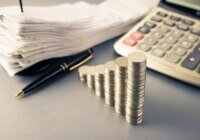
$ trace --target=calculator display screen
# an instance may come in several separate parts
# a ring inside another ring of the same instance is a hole
[[[178,5],[192,9],[199,11],[200,11],[200,0],[166,0],[166,2]]]

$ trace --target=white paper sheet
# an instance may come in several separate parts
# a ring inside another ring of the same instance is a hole
[[[148,0],[107,0],[98,5],[93,5],[82,1],[72,4],[67,4],[45,7],[26,7],[26,11],[23,13],[16,12],[19,8],[14,6],[1,8],[0,12],[3,17],[0,21],[0,62],[10,76],[14,76],[18,72],[25,69],[38,62],[46,59],[71,55],[85,50],[105,41],[121,34],[129,30],[133,24],[145,15],[151,8],[157,4],[157,0],[153,3],[149,3]]]

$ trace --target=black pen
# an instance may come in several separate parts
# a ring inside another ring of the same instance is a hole
[[[21,97],[27,94],[31,91],[44,85],[48,83],[48,81],[56,77],[61,74],[70,72],[71,71],[75,69],[88,61],[93,57],[91,49],[87,51],[83,52],[77,55],[75,59],[68,63],[64,62],[61,64],[57,66],[41,76],[23,89],[17,94],[13,97]]]

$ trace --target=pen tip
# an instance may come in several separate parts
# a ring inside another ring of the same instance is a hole
[[[15,98],[20,97],[22,97],[24,95],[24,91],[21,91],[14,96]]]

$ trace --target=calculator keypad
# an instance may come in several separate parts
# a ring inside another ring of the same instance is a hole
[[[193,19],[189,17],[168,11],[162,8],[157,8],[148,15],[137,25],[115,44],[114,48],[116,49],[116,52],[124,56],[131,52],[136,51],[140,51],[147,55],[149,62],[147,65],[150,68],[173,77],[192,84],[200,86],[200,20]]]
[[[125,44],[129,46],[136,46],[136,49],[146,52],[150,53],[153,56],[158,58],[162,58],[167,61],[174,64],[181,62],[179,65],[184,68],[192,70],[197,69],[196,72],[200,73],[200,43],[199,43],[195,46],[196,43],[199,42],[200,30],[191,27],[195,24],[195,21],[190,20],[173,15],[168,15],[167,13],[161,12],[157,12],[157,13],[144,23],[143,26],[139,27],[137,31],[133,33],[127,38],[124,41]],[[193,49],[192,53],[190,50]]]

